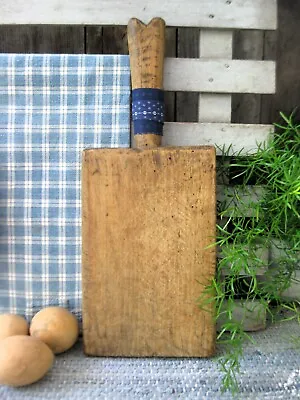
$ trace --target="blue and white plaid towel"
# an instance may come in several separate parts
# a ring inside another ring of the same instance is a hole
[[[81,204],[80,183],[82,149],[90,147],[129,147],[130,83],[129,60],[127,56],[93,55],[39,55],[1,54],[0,60],[0,311],[23,314],[30,319],[40,308],[50,305],[60,305],[68,308],[80,317],[81,311]]]

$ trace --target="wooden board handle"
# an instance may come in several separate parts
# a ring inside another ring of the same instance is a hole
[[[147,26],[137,19],[133,17],[128,24],[128,43],[130,59],[131,76],[132,84],[132,89],[146,88],[163,89],[163,73],[165,44],[165,23],[163,19],[159,18],[153,18]],[[138,148],[148,148],[160,146],[161,142],[161,135],[149,133],[135,135],[135,143]]]

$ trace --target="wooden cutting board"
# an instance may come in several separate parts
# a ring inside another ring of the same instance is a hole
[[[215,174],[215,149],[211,147],[200,147],[164,148],[158,147],[161,138],[152,134],[136,135],[137,149],[85,149],[83,156],[82,187],[82,245],[83,333],[85,353],[89,355],[106,356],[155,356],[204,357],[211,356],[215,349],[215,327],[212,302],[209,312],[201,310],[196,302],[203,290],[203,285],[209,282],[215,274],[215,249],[206,247],[214,241],[216,221]],[[133,88],[142,87],[161,88],[164,41],[164,21],[156,18],[147,26],[136,20],[131,20],[128,27],[130,56]]]

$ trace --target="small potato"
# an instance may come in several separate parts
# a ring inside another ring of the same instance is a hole
[[[61,353],[69,349],[74,345],[78,338],[79,330],[78,322],[75,316],[67,310],[61,307],[50,307],[40,310],[33,318],[30,327],[30,335],[39,339],[48,345],[55,354]]]
[[[7,337],[0,342],[0,384],[15,387],[28,385],[41,379],[48,372],[52,365],[54,360],[53,352],[41,341],[33,337],[21,335]]]
[[[1,314],[0,317],[0,340],[1,340],[7,337],[17,335],[28,335],[29,327],[29,326],[26,320],[22,317],[18,315],[10,314]]]

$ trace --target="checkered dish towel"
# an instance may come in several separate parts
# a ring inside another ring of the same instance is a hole
[[[24,315],[29,319],[41,308],[51,305],[65,306],[81,318],[81,203],[80,182],[82,149],[90,147],[129,147],[130,75],[128,56],[92,55],[41,55],[1,54],[0,59],[0,313],[9,312]]]

